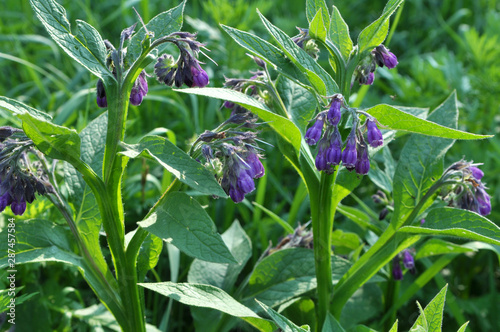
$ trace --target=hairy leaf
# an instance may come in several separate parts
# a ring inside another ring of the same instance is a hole
[[[42,111],[40,111],[27,105],[16,100],[12,99],[2,96],[0,96],[0,108],[4,109],[14,114],[20,114],[27,113],[31,114],[35,118],[42,120],[51,120],[52,118],[50,115]]]

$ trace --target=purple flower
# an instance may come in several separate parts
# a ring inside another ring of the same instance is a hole
[[[11,204],[11,209],[15,216],[16,215],[21,215],[25,212],[26,208],[26,201],[23,200],[25,199],[21,199],[19,202],[15,201],[14,200]]]
[[[340,121],[341,117],[341,109],[342,99],[340,96],[336,95],[332,100],[329,110],[327,114],[327,118],[331,125],[336,126],[337,126]]]
[[[484,174],[484,172],[480,169],[479,168],[474,166],[470,166],[469,169],[470,170],[473,177],[477,180],[481,180],[483,178]]]
[[[229,101],[225,101],[223,105],[226,108],[232,109],[235,105],[234,103]]]
[[[373,56],[374,54],[375,62],[381,67],[385,66],[384,65],[389,69],[395,68],[398,64],[397,57],[391,52],[383,45],[380,45],[375,48],[372,52]]]
[[[97,98],[96,100],[97,104],[100,108],[104,108],[107,107],[107,102],[105,90],[103,81],[100,78],[97,83]]]
[[[346,145],[342,153],[342,161],[344,166],[350,171],[351,171],[355,168],[356,160],[357,162],[356,142],[355,127],[353,127],[350,134],[349,134]]]
[[[255,190],[255,185],[253,180],[246,170],[242,169],[240,172],[237,182],[238,188],[245,194],[249,193]]]
[[[358,153],[356,162],[355,167],[356,173],[360,174],[361,175],[367,175],[370,169],[370,163],[367,152],[367,148],[365,147],[360,146],[358,150]]]
[[[371,147],[375,148],[380,146],[383,145],[383,137],[381,132],[377,126],[376,122],[372,119],[368,118],[366,122],[367,130],[367,140]]]
[[[201,87],[205,87],[209,82],[209,78],[207,73],[202,69],[197,61],[195,61],[193,65],[190,67],[191,71],[193,83],[192,86]]]
[[[393,260],[393,264],[392,273],[394,280],[402,280],[403,278],[403,272],[400,264],[400,260],[399,255],[396,255]]]
[[[312,127],[308,129],[305,135],[305,140],[308,145],[315,145],[321,137],[322,132],[324,123],[323,117],[319,116]]]
[[[148,86],[146,78],[146,74],[145,71],[142,71],[139,76],[136,80],[132,88],[130,95],[130,103],[135,106],[137,106],[141,104],[144,97],[147,94],[148,90]]]
[[[11,204],[13,200],[9,192],[5,192],[4,194],[0,196],[0,212],[2,212],[5,208]]]
[[[332,165],[334,166],[340,164],[341,159],[342,155],[342,139],[337,126],[335,126],[334,132],[330,140],[330,144],[326,151],[326,157],[327,163],[328,165]]]
[[[320,142],[320,144],[317,155],[315,161],[316,168],[320,171],[325,171],[329,169],[326,156],[326,143],[324,142]]]
[[[476,193],[475,197],[477,201],[478,207],[478,211],[481,215],[485,216],[490,214],[491,212],[491,206],[490,197],[486,192],[484,188],[485,187],[478,187]]]
[[[413,270],[415,267],[414,257],[408,249],[404,249],[402,253],[403,257],[403,259],[402,259],[404,267],[409,270]]]
[[[374,81],[374,74],[375,73],[371,72],[367,75],[359,78],[359,83],[363,85],[372,85]]]
[[[420,222],[420,223],[422,227],[425,222],[425,219],[421,219]]]
[[[250,168],[248,171],[251,177],[255,179],[264,176],[265,172],[265,170],[258,156],[255,152],[251,151],[248,155],[245,161],[247,161],[246,162]]]
[[[245,197],[245,193],[237,187],[231,184],[229,188],[228,194],[235,203],[239,203],[239,202],[243,201],[244,197]]]

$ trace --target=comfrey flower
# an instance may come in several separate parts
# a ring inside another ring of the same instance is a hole
[[[355,71],[354,79],[360,84],[365,85],[372,85],[374,81],[374,74],[377,67],[387,67],[388,69],[392,69],[396,67],[398,63],[397,58],[394,54],[387,49],[384,45],[380,45],[373,49],[372,51],[358,66]]]
[[[100,78],[97,83],[97,96],[96,100],[97,104],[100,108],[106,108],[107,106],[107,102],[104,84],[102,80]]]
[[[410,272],[411,274],[415,274],[416,272],[414,256],[414,249],[405,249],[395,256],[393,260],[392,272],[394,280],[403,280],[403,271],[401,265],[401,261],[404,268]]]
[[[174,85],[179,87],[185,84],[189,87],[205,87],[209,82],[209,78],[207,73],[200,65],[201,62],[197,59],[201,47],[205,45],[195,40],[197,35],[184,32],[177,32],[167,36],[171,39],[166,38],[169,42],[173,43],[178,47],[180,54],[176,61],[171,55],[164,54],[159,57],[155,66],[155,73],[159,82],[163,83],[170,86]]]
[[[310,37],[309,33],[309,29],[305,29],[297,27],[299,31],[298,35],[292,38],[292,41],[298,46],[306,51],[306,53],[316,60],[318,59],[320,50],[314,40]]]
[[[375,148],[380,146],[383,145],[383,139],[382,134],[377,125],[375,121],[375,119],[369,118],[368,118],[366,122],[367,134],[367,140],[371,147]]]
[[[147,93],[148,91],[148,84],[146,78],[146,72],[143,70],[139,75],[139,76],[136,80],[132,88],[130,95],[130,103],[135,106],[137,106],[141,104],[143,99]]]
[[[491,200],[489,195],[486,191],[487,188],[482,181],[484,175],[483,171],[478,168],[480,164],[476,164],[462,160],[451,165],[443,174],[442,180],[445,181],[455,180],[450,189],[442,194],[450,206],[455,206],[459,208],[475,212],[485,216],[491,214]]]
[[[10,205],[12,212],[16,215],[20,215],[24,214],[28,204],[34,201],[36,193],[43,195],[54,190],[48,181],[46,175],[31,162],[28,157],[28,153],[32,150],[34,145],[32,141],[26,137],[21,130],[10,127],[0,127],[0,212]]]

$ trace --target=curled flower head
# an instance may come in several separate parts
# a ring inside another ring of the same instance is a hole
[[[12,135],[6,136],[0,145],[0,212],[10,205],[12,212],[16,215],[20,215],[24,214],[28,203],[32,203],[35,199],[36,193],[42,195],[48,192],[52,192],[53,188],[48,181],[47,177],[37,165],[29,160],[28,153],[32,151],[34,145],[32,141],[26,137],[22,131],[14,128],[10,128],[2,127],[0,132],[10,132]]]

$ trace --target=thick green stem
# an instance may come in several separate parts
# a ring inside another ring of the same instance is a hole
[[[333,225],[332,207],[332,184],[335,176],[322,173],[319,191],[319,197],[311,197],[311,209],[313,229],[314,250],[316,271],[318,300],[317,304],[318,330],[321,330],[323,324],[329,310],[331,297],[333,290],[331,260],[331,233]]]

